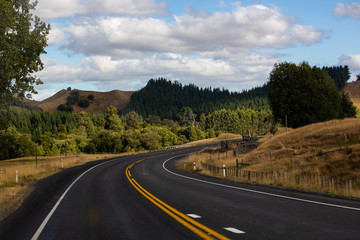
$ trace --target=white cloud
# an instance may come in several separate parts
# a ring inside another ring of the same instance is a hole
[[[228,6],[226,2],[223,0],[218,0],[219,4],[218,2],[219,6],[220,7],[227,7]]]
[[[225,49],[264,48],[282,48],[291,47],[297,44],[304,44],[309,45],[320,41],[324,35],[321,31],[310,26],[299,25],[293,24],[291,19],[285,17],[277,10],[260,5],[255,5],[246,7],[239,7],[231,12],[219,12],[212,14],[186,14],[182,16],[175,16],[175,22],[169,23],[162,19],[131,17],[114,17],[78,18],[68,26],[57,30],[61,30],[68,36],[68,40],[62,47],[77,53],[81,53],[85,55],[98,55],[127,56],[141,52],[156,52],[165,53],[170,52],[190,54],[197,54],[202,52],[217,51]]]
[[[353,2],[352,4],[340,3],[337,4],[333,11],[336,15],[347,16],[355,18],[360,18],[360,3],[358,2]]]
[[[59,28],[55,27],[56,25],[57,24],[53,24],[51,27],[48,37],[48,42],[46,42],[50,45],[53,44],[62,43],[66,41],[66,35],[64,31],[63,31]]]
[[[40,0],[37,6],[35,11],[36,15],[40,16],[42,20],[56,19],[57,18],[72,17],[78,15],[95,15],[110,14],[129,15],[142,16],[163,15],[167,14],[166,12],[167,4],[164,2],[158,2],[155,0],[85,0]]]
[[[273,56],[266,54],[244,51],[233,56],[229,53],[221,53],[230,59],[230,61],[220,59],[216,60],[212,58],[201,56],[189,56],[173,53],[157,53],[135,59],[115,59],[109,56],[94,56],[86,57],[79,66],[72,66],[58,63],[50,59],[44,58],[45,69],[39,73],[39,77],[48,84],[55,84],[61,82],[70,86],[80,82],[101,84],[101,91],[116,89],[125,90],[137,90],[138,82],[146,83],[151,78],[165,77],[171,79],[177,79],[185,84],[191,83],[203,87],[224,87],[228,89],[238,91],[261,85],[267,81],[268,75],[277,59]]]
[[[42,20],[46,20],[59,18],[73,16],[76,14],[83,14],[87,11],[85,11],[85,6],[81,5],[79,1],[80,0],[60,0],[62,1],[54,0],[41,0],[37,3],[39,4],[36,6],[35,14],[39,16]]]
[[[110,0],[99,1],[97,10],[91,5],[99,0],[92,0],[84,9],[81,0],[74,2],[81,7],[76,10],[68,6],[68,13],[64,10],[63,16],[79,14],[84,16],[75,16],[70,24],[62,26],[53,24],[49,40],[50,44],[59,44],[63,50],[69,53],[79,53],[86,56],[78,66],[72,66],[44,59],[45,68],[39,75],[43,81],[49,84],[64,82],[71,86],[77,83],[99,84],[102,91],[115,89],[126,90],[137,90],[140,82],[144,84],[151,78],[164,77],[178,80],[185,84],[192,83],[202,87],[224,87],[231,90],[239,91],[261,85],[266,82],[270,71],[278,60],[277,56],[259,52],[254,49],[267,49],[292,47],[299,44],[310,45],[319,41],[323,38],[323,32],[310,26],[295,24],[293,19],[285,16],[276,8],[270,8],[262,5],[242,6],[238,3],[231,12],[216,12],[211,14],[202,12],[190,11],[181,16],[174,16],[174,22],[145,16],[118,15],[114,16],[85,16],[86,15],[109,11],[110,6],[114,7],[111,13],[120,13],[121,4],[130,4],[130,1],[119,1],[115,4],[109,6]],[[147,15],[138,7],[139,1],[131,1],[134,7],[129,13]],[[147,0],[144,4],[160,6],[158,13],[164,12],[165,5],[154,0]]]
[[[343,54],[339,59],[340,66],[341,65],[348,65],[350,69],[351,75],[350,81],[356,80],[356,75],[360,74],[360,54],[356,54],[346,53],[348,54]]]
[[[238,6],[233,12],[219,12],[205,16],[191,15],[187,14],[183,16],[176,16],[176,29],[174,35],[188,44],[195,44],[197,48],[217,49],[225,47],[223,46],[238,48],[281,48],[288,47],[297,43],[313,43],[321,40],[322,36],[321,32],[308,26],[304,26],[301,30],[298,25],[293,25],[291,19],[284,16],[276,9],[266,7],[262,5],[252,5],[245,7]],[[313,36],[312,40],[303,36]]]
[[[348,53],[343,55],[339,58],[339,60],[341,65],[348,65],[352,71],[360,71],[360,54],[352,54]]]

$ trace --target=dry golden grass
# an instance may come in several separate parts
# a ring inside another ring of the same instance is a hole
[[[360,108],[360,82],[356,81],[357,82],[352,82],[345,85],[344,90],[349,96],[351,100],[354,104],[356,106],[359,108]]]
[[[343,120],[336,120],[320,123],[310,125],[290,131],[290,132],[277,135],[260,145],[258,148],[242,157],[243,161],[252,164],[251,168],[255,170],[291,172],[302,173],[312,173],[322,175],[360,178],[360,119],[345,119]]]
[[[273,136],[265,138],[264,142],[256,149],[246,154],[239,155],[234,157],[232,151],[228,152],[228,158],[225,153],[215,152],[212,153],[208,152],[192,156],[188,161],[189,166],[195,161],[198,167],[203,162],[220,167],[224,164],[229,168],[235,168],[236,159],[250,164],[245,170],[261,172],[272,173],[285,177],[295,179],[297,175],[308,176],[319,184],[323,180],[334,179],[338,182],[344,184],[348,182],[360,184],[360,119],[346,119],[342,120],[334,120],[310,125]],[[298,186],[301,188],[317,191],[322,191],[321,189],[308,186]],[[341,194],[349,194],[327,189],[323,191]],[[360,192],[354,192],[350,195],[360,197]],[[285,185],[286,183],[277,183],[273,180],[272,184]],[[293,184],[286,185],[292,187]]]
[[[242,138],[242,135],[229,133],[223,133],[219,135],[216,139],[218,140],[227,139],[238,138]]]
[[[38,163],[36,167],[35,157],[31,157],[0,161],[0,220],[4,218],[18,207],[20,206],[24,198],[31,192],[33,184],[38,180],[44,178],[62,170],[62,166],[66,168],[83,164],[92,161],[104,159],[118,156],[129,155],[129,153],[122,154],[80,154],[64,156],[38,157]],[[18,172],[18,183],[16,183],[16,169]]]

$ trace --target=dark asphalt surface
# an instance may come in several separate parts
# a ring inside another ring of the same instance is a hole
[[[0,239],[31,239],[34,234],[60,197],[75,179],[85,171],[100,163],[104,164],[94,168],[78,180],[67,193],[41,233],[39,239],[199,239],[199,237],[161,210],[138,192],[130,183],[125,175],[125,169],[132,163],[150,156],[155,156],[131,167],[131,174],[141,186],[155,196],[184,214],[195,214],[202,217],[194,220],[231,239],[360,239],[360,211],[316,204],[257,193],[196,181],[177,176],[165,170],[162,164],[169,158],[196,151],[200,147],[187,149],[176,149],[163,152],[123,157],[106,161],[95,162],[69,169],[41,181],[36,185],[36,189],[26,200],[21,208],[12,215],[0,222]],[[317,195],[247,184],[244,184],[198,175],[180,173],[190,177],[236,187],[309,200],[351,207],[360,209],[360,201],[333,198]],[[179,173],[174,167],[174,159],[166,162],[165,167],[171,171]],[[245,233],[234,233],[224,228],[239,229]]]

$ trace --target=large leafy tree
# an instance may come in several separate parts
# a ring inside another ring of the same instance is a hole
[[[311,67],[308,63],[303,62],[298,65],[291,63],[284,62],[276,65],[270,74],[269,83],[269,102],[274,116],[276,120],[280,120],[283,125],[287,119],[288,126],[295,127],[299,127],[308,124],[342,117],[343,113],[341,103],[341,96],[334,84],[334,82],[327,73],[326,71],[316,67]]]
[[[17,94],[21,97],[24,97],[26,93],[37,93],[33,86],[43,83],[33,74],[43,69],[43,64],[40,58],[41,54],[46,53],[45,48],[47,45],[47,35],[49,34],[50,26],[41,21],[39,17],[35,16],[31,13],[35,8],[37,1],[31,4],[29,0],[0,0],[0,104],[6,104],[13,94]]]

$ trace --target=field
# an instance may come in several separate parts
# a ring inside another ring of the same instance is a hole
[[[234,156],[233,151],[221,152],[214,149],[189,157],[187,165],[188,170],[193,170],[193,162],[195,162],[201,172],[207,174],[223,176],[223,170],[212,170],[208,165],[222,169],[224,163],[227,170],[226,178],[236,178],[242,181],[247,181],[302,189],[319,192],[323,192],[349,196],[360,197],[360,119],[343,119],[314,124],[272,136],[267,136],[258,148],[248,153]],[[250,165],[240,165],[236,173],[236,158],[240,164],[242,162]]]
[[[88,154],[78,154],[74,155],[63,156],[43,157],[38,157],[38,162],[36,166],[35,157],[22,158],[2,161],[0,161],[0,220],[1,220],[21,205],[23,200],[31,191],[35,182],[40,179],[44,178],[62,170],[61,169],[84,164],[88,162],[98,160],[125,155],[127,154],[98,154],[94,155]],[[18,173],[18,182],[16,182],[16,170]]]

